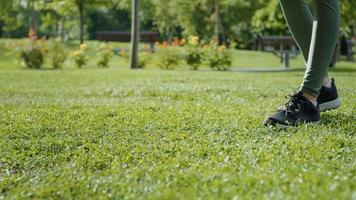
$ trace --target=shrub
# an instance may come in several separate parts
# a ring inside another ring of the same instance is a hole
[[[201,50],[199,38],[196,36],[191,36],[188,41],[188,43],[185,47],[185,54],[184,59],[185,57],[185,62],[189,65],[191,69],[195,70],[199,70],[198,69],[202,63],[203,57],[203,51]]]
[[[170,46],[164,45],[162,47],[158,48],[157,55],[159,59],[158,64],[158,66],[162,69],[170,70],[175,68],[179,63],[180,59],[181,56],[178,48]]]
[[[206,53],[205,54],[205,59],[209,67],[210,67],[214,70],[222,71],[226,71],[230,69],[232,61],[232,57],[231,53],[224,45],[217,47],[213,47],[211,46],[215,44],[209,44],[211,45],[207,48],[205,48]]]
[[[52,45],[51,49],[52,53],[52,65],[54,69],[58,69],[62,68],[65,61],[66,61],[67,55],[67,54],[60,38],[57,39],[52,41]]]
[[[138,54],[138,66],[139,68],[143,68],[147,67],[147,66],[151,61],[152,57],[152,53],[147,51],[148,52],[143,52]]]
[[[108,66],[109,62],[112,58],[114,54],[113,53],[113,47],[106,43],[101,43],[97,49],[96,53],[97,55],[97,66],[103,68],[109,67]]]
[[[121,57],[127,62],[129,62],[130,58],[130,54],[127,49],[123,48],[120,48],[119,55]]]
[[[72,53],[72,57],[74,61],[78,68],[81,68],[86,65],[89,59],[87,54],[88,52],[88,46],[85,44],[81,44],[79,50],[73,51]]]
[[[42,38],[38,40],[37,37],[36,33],[31,29],[29,33],[29,38],[25,41],[20,41],[17,45],[14,52],[18,52],[21,60],[22,65],[26,68],[33,69],[41,69],[44,62],[45,56],[48,52],[48,50],[45,43],[45,38]]]
[[[37,47],[33,47],[31,48],[22,50],[20,54],[20,56],[22,60],[25,67],[31,69],[40,69],[42,66],[44,62],[44,57],[43,53],[41,49]]]

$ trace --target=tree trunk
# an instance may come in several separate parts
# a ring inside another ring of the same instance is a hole
[[[31,8],[31,10],[29,22],[29,35],[27,36],[31,37],[35,37],[36,35],[36,31],[35,16],[36,18],[35,13],[36,15],[34,7],[34,1],[32,0],[33,1],[29,1],[29,5]]]
[[[135,69],[139,68],[138,57],[139,36],[140,31],[139,30],[139,0],[132,0],[132,14],[131,33],[131,55],[130,64],[131,69]]]
[[[220,42],[220,17],[219,4],[219,0],[214,0],[215,8],[215,21],[216,19],[215,26],[216,26],[215,29],[215,34],[216,40],[218,47],[221,43]]]
[[[30,29],[32,29],[32,31],[36,32],[35,21],[35,12],[34,5],[34,1],[31,1],[31,8],[30,23]]]
[[[168,40],[169,44],[172,44],[173,39],[174,29],[172,28],[168,28]]]
[[[78,5],[78,9],[80,17],[80,44],[83,44],[84,42],[84,4],[83,0],[79,0],[78,2],[77,0]]]
[[[64,34],[65,19],[60,19],[59,26],[59,32],[58,33],[61,39],[61,41],[64,41],[64,36],[65,32]]]

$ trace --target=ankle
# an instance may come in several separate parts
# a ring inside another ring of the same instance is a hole
[[[323,86],[330,88],[331,88],[332,81],[330,77],[328,76],[326,77],[325,77],[323,82]]]
[[[317,97],[311,95],[305,92],[303,92],[303,95],[305,98],[316,106],[317,106]]]

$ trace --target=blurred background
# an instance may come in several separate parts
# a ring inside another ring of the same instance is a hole
[[[297,65],[301,66],[302,60],[298,49],[290,35],[281,10],[277,0],[266,1],[262,0],[251,1],[231,0],[140,0],[138,13],[139,19],[141,41],[139,59],[143,66],[158,65],[163,62],[161,68],[169,69],[181,65],[196,69],[204,65],[213,67],[219,65],[224,66],[214,68],[225,70],[229,67],[269,66],[288,67]],[[131,0],[0,0],[0,45],[3,50],[0,54],[0,59],[16,58],[7,54],[16,52],[20,57],[19,63],[28,68],[36,68],[49,67],[60,68],[65,65],[67,58],[71,57],[78,67],[89,66],[91,62],[99,66],[109,66],[113,59],[122,59],[116,63],[129,63],[132,4]],[[340,29],[340,38],[331,67],[335,65],[336,60],[354,61],[352,47],[355,43],[356,25],[356,0],[341,0],[341,11],[342,21]],[[43,63],[38,64],[28,63],[28,59],[32,59],[41,53]],[[31,55],[23,55],[35,47],[39,50]],[[182,57],[183,63],[175,63],[172,58]],[[213,60],[208,58],[222,55],[223,59]],[[99,56],[95,61],[90,61],[91,55]],[[0,65],[5,68],[10,66],[2,61]],[[53,58],[53,52],[58,52],[57,58]],[[86,46],[77,47],[85,41]],[[267,52],[264,54],[259,54],[253,51]],[[157,52],[157,59],[151,54]],[[30,43],[22,38],[30,38]],[[41,44],[33,40],[42,40]],[[235,51],[237,49],[250,51]],[[258,55],[263,55],[259,61]],[[212,51],[207,51],[215,46]],[[110,43],[101,43],[105,41]]]

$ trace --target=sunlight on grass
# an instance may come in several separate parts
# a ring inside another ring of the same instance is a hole
[[[178,70],[168,71],[154,69],[130,70],[116,58],[108,69],[77,69],[70,67],[60,70],[22,70],[11,62],[15,59],[1,55],[0,72],[0,199],[45,199],[49,197],[61,199],[199,199],[331,199],[351,199],[355,192],[355,129],[356,93],[355,64],[342,63],[330,74],[336,78],[343,104],[340,109],[322,114],[322,124],[318,126],[304,126],[286,131],[266,128],[261,125],[263,118],[285,102],[283,97],[299,86],[304,72],[274,73],[246,73]],[[278,58],[266,53],[236,51],[235,67],[273,66],[278,68]],[[292,67],[303,66],[299,57]]]

